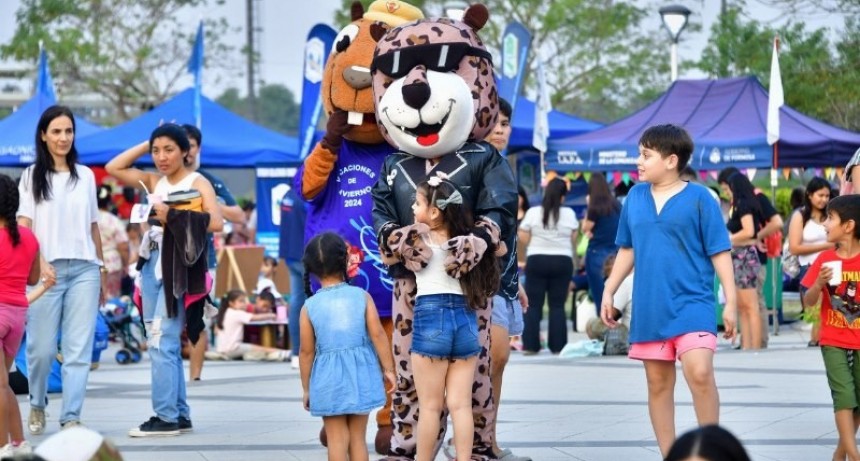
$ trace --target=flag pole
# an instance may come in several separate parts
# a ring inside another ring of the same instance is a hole
[[[774,39],[769,92],[767,134],[768,142],[772,143],[772,163],[773,167],[771,171],[771,197],[776,204],[776,190],[778,183],[779,147],[780,129],[779,116],[780,108],[784,103],[784,97],[778,58],[779,54],[779,36],[775,35]],[[771,278],[772,284],[771,288],[772,292],[771,300],[772,304],[773,335],[779,335],[779,304],[777,298],[778,289],[777,282],[777,270],[781,265],[781,259],[773,259]]]

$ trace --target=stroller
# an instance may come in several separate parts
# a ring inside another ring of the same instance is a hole
[[[122,347],[115,355],[116,361],[120,364],[138,363],[141,359],[141,340],[144,336],[141,324],[137,318],[137,311],[127,296],[110,299],[102,309],[101,315],[106,319],[110,332],[111,339],[122,343]]]

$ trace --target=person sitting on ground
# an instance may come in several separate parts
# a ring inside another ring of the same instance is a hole
[[[244,292],[240,290],[231,290],[223,297],[216,321],[216,351],[206,351],[206,359],[233,360],[237,359],[252,360],[284,361],[288,355],[287,351],[243,342],[244,326],[250,322],[272,320],[276,319],[274,313],[251,313],[247,311],[248,299]],[[263,292],[270,297],[271,293]],[[258,298],[264,297],[262,293]]]
[[[665,459],[667,461],[751,461],[749,456],[738,439],[728,431],[717,425],[708,425],[687,432],[675,441]]]
[[[619,331],[617,338],[618,345],[607,346],[604,351],[606,355],[619,355],[626,354],[632,309],[633,271],[621,282],[621,284],[613,297],[612,317],[617,323],[616,327]],[[607,334],[610,330],[598,316],[589,320],[586,326],[586,333],[589,339],[596,339],[604,341],[609,341]],[[611,254],[606,259],[603,268],[604,278],[608,277],[615,262],[616,254]],[[618,350],[617,354],[612,352]]]
[[[252,312],[256,314],[269,314],[275,312],[275,307],[277,304],[277,299],[270,289],[264,289],[256,295],[253,305]]]

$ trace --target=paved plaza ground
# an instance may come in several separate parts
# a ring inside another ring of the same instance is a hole
[[[125,432],[151,416],[148,360],[132,365],[117,365],[112,350],[105,351],[100,369],[92,373],[83,418],[86,425],[114,440],[127,460],[188,461],[269,460],[326,460],[326,452],[316,441],[321,421],[302,410],[301,387],[298,372],[283,363],[207,362],[202,380],[188,388],[195,432],[177,437],[130,439]],[[515,352],[506,373],[498,432],[501,444],[538,461],[569,460],[602,461],[660,460],[648,418],[643,366],[622,356],[563,360],[546,353],[527,358]],[[819,349],[806,347],[808,332],[785,325],[768,349],[754,354],[736,351],[721,339],[716,360],[716,373],[722,401],[722,423],[741,438],[755,461],[808,461],[829,459],[836,441],[831,403]],[[690,395],[679,373],[676,416],[679,433],[696,425]],[[58,430],[59,400],[54,395],[48,409],[48,436]],[[23,415],[27,414],[26,398],[19,396]],[[371,449],[375,426],[367,430]],[[571,333],[571,341],[582,339],[583,335]],[[45,436],[31,438],[37,445]]]

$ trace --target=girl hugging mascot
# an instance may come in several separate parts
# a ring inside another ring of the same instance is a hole
[[[494,256],[493,251],[503,251],[505,240],[514,232],[517,201],[516,181],[509,166],[494,148],[483,140],[495,124],[498,111],[498,98],[491,57],[476,32],[486,24],[489,15],[485,6],[477,4],[467,8],[462,22],[445,18],[424,19],[394,28],[378,41],[371,68],[373,94],[376,105],[376,119],[383,137],[398,150],[385,159],[378,181],[373,189],[373,223],[378,234],[380,250],[394,280],[393,323],[393,345],[399,384],[394,393],[392,409],[393,430],[389,459],[415,459],[418,404],[410,361],[410,351],[416,287],[414,274],[402,263],[408,259],[426,257],[426,253],[407,248],[414,221],[412,207],[417,185],[429,177],[442,173],[457,186],[478,220],[471,238],[485,240],[487,250],[471,256],[452,254],[459,261]],[[479,340],[482,347],[473,386],[474,444],[472,460],[493,459],[491,434],[488,428],[493,412],[489,357],[489,332],[492,302],[488,298],[487,307],[478,312]]]

